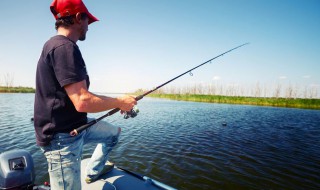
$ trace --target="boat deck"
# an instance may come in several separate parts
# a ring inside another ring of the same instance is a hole
[[[153,182],[147,180],[147,181],[140,179],[139,178],[124,171],[116,167],[110,172],[106,174],[101,176],[98,180],[93,183],[89,184],[86,183],[84,179],[85,177],[85,168],[89,159],[84,159],[81,163],[81,175],[82,189],[85,190],[139,190],[159,190],[163,189],[156,186],[152,183]]]

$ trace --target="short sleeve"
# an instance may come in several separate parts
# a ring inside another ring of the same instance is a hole
[[[63,87],[69,84],[79,82],[86,79],[87,75],[86,66],[79,49],[75,44],[70,43],[62,45],[56,48],[52,53],[53,63],[52,61],[54,71],[57,79],[61,87]]]

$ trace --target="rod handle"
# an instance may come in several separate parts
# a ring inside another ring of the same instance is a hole
[[[72,130],[69,134],[71,135],[69,136],[76,136],[84,130],[96,123],[99,121],[96,120],[92,120],[94,121],[91,121],[88,123],[81,126],[77,128]]]
[[[93,120],[88,123],[81,126],[77,128],[72,130],[69,134],[71,135],[69,136],[76,136],[84,130],[95,124],[106,117],[107,117],[116,113],[121,110],[118,108],[116,108],[112,110],[108,112],[108,113],[101,117],[97,119]]]

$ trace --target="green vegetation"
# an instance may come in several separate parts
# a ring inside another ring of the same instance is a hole
[[[320,109],[320,99],[313,99],[291,98],[273,98],[251,97],[230,96],[210,95],[187,94],[186,94],[150,94],[149,97],[161,98],[172,99],[170,100],[189,101],[198,102],[219,103],[238,104],[253,105],[264,106],[285,107],[293,108],[316,109]]]
[[[0,86],[0,93],[34,93],[35,91],[35,89],[30,87],[8,87]]]

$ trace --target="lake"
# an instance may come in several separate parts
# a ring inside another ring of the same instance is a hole
[[[226,189],[320,189],[320,110],[310,110],[253,106],[200,103],[144,98],[138,104],[141,113],[135,118],[125,120],[119,113],[104,119],[123,128],[119,143],[110,154],[110,160],[122,167],[143,174],[179,189],[202,190]],[[33,125],[32,121],[34,94],[0,94],[0,152],[15,149],[26,149],[31,153],[36,165],[36,183],[42,183],[48,178],[46,161],[40,150],[36,145]],[[94,144],[87,144],[84,150],[84,156],[90,156],[95,146]],[[103,113],[88,115],[92,117],[100,117]]]

